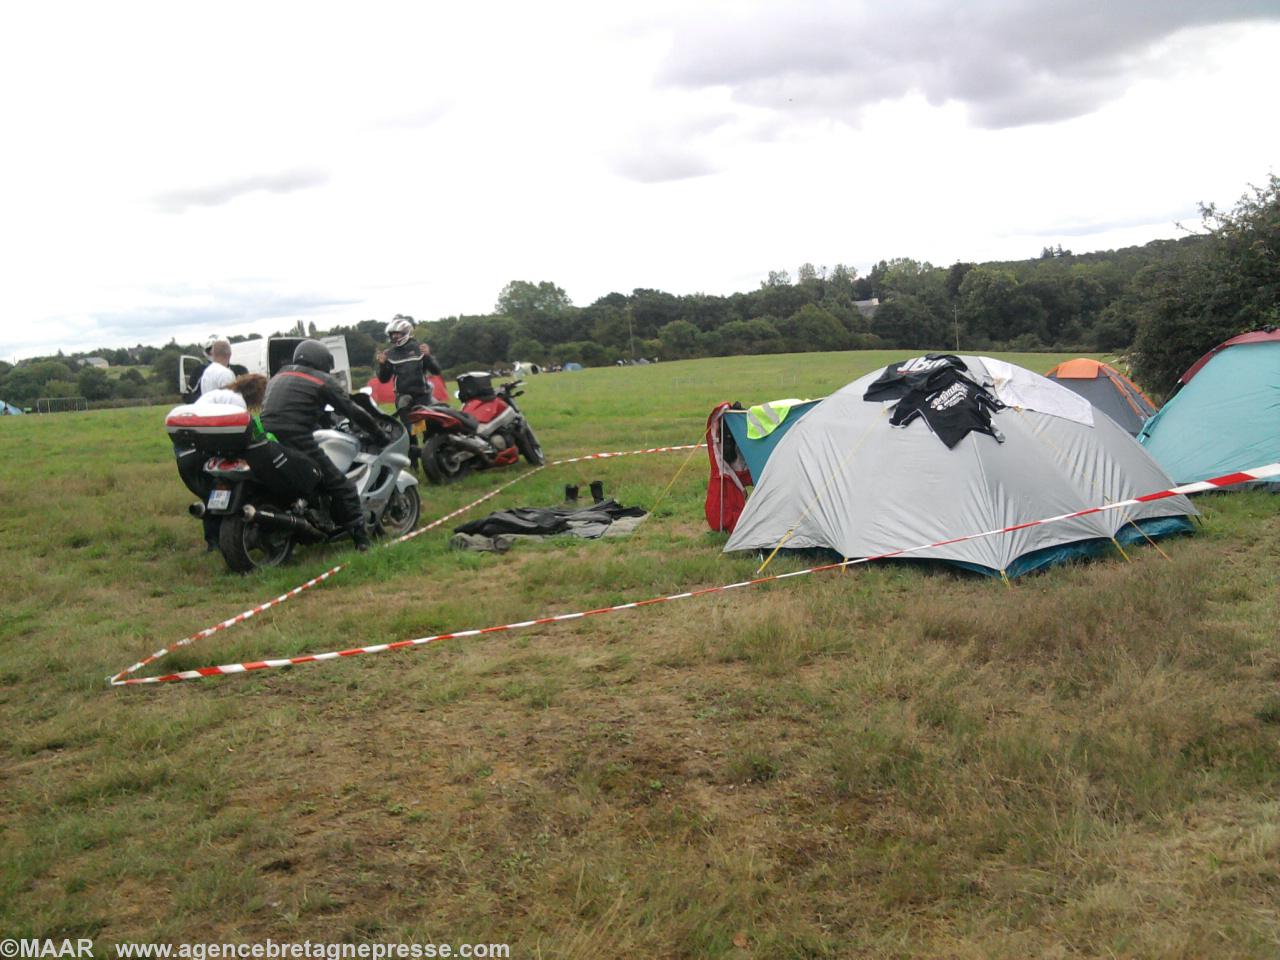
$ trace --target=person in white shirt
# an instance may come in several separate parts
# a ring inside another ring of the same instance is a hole
[[[219,340],[214,342],[210,350],[211,361],[201,377],[199,387],[200,396],[228,386],[235,380],[235,375],[230,367],[231,355],[231,346],[227,340]]]

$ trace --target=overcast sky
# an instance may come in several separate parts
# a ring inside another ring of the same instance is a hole
[[[408,313],[421,320],[490,310],[508,280],[556,281],[577,304],[636,287],[719,294],[755,288],[770,270],[844,262],[864,272],[876,259],[907,256],[936,263],[1036,256],[1046,244],[1081,252],[1143,243],[1198,224],[1198,201],[1227,205],[1280,166],[1276,97],[1280,82],[1280,0],[1000,0],[865,2],[715,2],[575,3],[60,3],[5,4],[0,15],[0,297],[0,358],[286,328],[300,318],[323,326]]]

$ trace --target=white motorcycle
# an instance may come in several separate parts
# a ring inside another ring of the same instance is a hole
[[[177,450],[184,481],[201,499],[188,508],[194,518],[220,517],[218,546],[230,570],[243,573],[286,562],[296,543],[317,543],[341,539],[349,533],[333,521],[327,496],[318,488],[319,469],[304,455],[272,442],[250,442],[248,412],[234,408],[215,415],[180,407],[171,412],[165,423]],[[368,526],[375,535],[398,537],[410,532],[418,522],[421,505],[416,477],[409,470],[409,435],[398,421],[383,414],[364,393],[351,398],[377,420],[382,436],[369,435],[345,419],[313,434],[324,452],[356,487]],[[206,455],[196,477],[182,471],[184,449],[195,448],[189,462]]]

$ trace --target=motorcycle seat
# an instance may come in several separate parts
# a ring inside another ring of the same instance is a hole
[[[472,415],[461,410],[450,408],[449,412],[454,416],[472,433],[477,433],[480,425],[479,421]]]
[[[439,404],[423,405],[419,404],[408,408],[404,415],[409,423],[414,423],[427,419],[427,414],[436,411],[446,413],[457,418],[464,426],[472,432],[477,432],[480,423],[470,414],[445,404]]]

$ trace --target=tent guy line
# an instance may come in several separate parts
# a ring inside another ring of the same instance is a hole
[[[298,586],[276,597],[245,610],[234,616],[172,643],[106,679],[111,685],[122,685],[117,681],[153,663],[172,652],[244,622],[295,597],[329,579],[344,569],[347,564],[338,564]],[[521,474],[473,501],[419,528],[385,544],[384,548],[403,543],[429,531],[487,501],[514,484],[532,476],[548,466],[554,466],[590,460],[704,448],[705,443],[689,445],[659,447],[628,451],[611,451],[558,460]]]
[[[875,556],[850,559],[800,570],[584,611],[561,614],[492,626],[323,653],[211,666],[150,677],[124,677],[125,671],[110,679],[113,686],[156,684],[234,674],[417,647],[445,640],[467,638],[636,609],[662,603],[726,592],[732,590],[901,556],[964,541],[996,536],[1031,527],[1114,510],[1177,496],[1209,491],[1244,483],[1280,477],[1280,462],[1262,466],[1073,512],[886,552]]]

